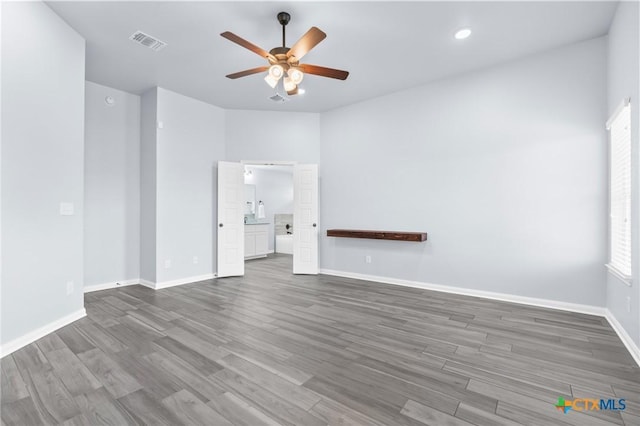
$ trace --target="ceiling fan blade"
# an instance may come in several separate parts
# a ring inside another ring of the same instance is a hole
[[[227,75],[226,77],[231,79],[235,79],[246,76],[266,71],[270,68],[267,66],[261,66],[263,67],[259,67],[242,71]]]
[[[295,59],[299,61],[303,56],[319,43],[326,38],[326,34],[322,31],[316,27],[311,27],[291,48],[287,53],[287,58],[295,57]]]
[[[342,80],[346,80],[350,72],[341,70],[330,68],[323,67],[315,65],[305,64],[301,64],[297,67],[305,73],[326,77]]]
[[[264,58],[274,61],[278,61],[275,57],[268,52],[263,49],[244,39],[228,31],[219,34],[223,37],[249,50],[250,50]]]

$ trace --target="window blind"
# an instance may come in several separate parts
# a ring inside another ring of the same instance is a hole
[[[630,105],[626,100],[607,123],[610,140],[610,262],[608,266],[624,278],[631,279],[631,262],[632,256],[631,247],[631,168]]]

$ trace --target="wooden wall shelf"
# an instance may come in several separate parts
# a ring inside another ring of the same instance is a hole
[[[427,233],[417,232],[408,232],[386,231],[362,230],[336,229],[327,230],[327,236],[334,237],[354,238],[375,239],[418,242],[422,242],[427,240]]]

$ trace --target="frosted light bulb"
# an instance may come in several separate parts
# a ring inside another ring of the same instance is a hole
[[[304,75],[304,73],[298,69],[296,68],[292,68],[288,71],[288,75],[292,82],[297,85],[301,83],[303,79]]]
[[[288,92],[292,91],[296,88],[296,84],[293,82],[291,78],[287,77],[285,77],[284,82],[284,89]]]
[[[269,75],[275,79],[276,81],[283,76],[284,72],[282,66],[275,64],[276,65],[272,65],[269,69]]]

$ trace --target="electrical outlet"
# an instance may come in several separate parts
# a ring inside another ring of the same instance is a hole
[[[164,266],[166,269],[171,268],[172,264],[171,259],[166,259],[164,262]]]
[[[198,264],[199,262],[199,260],[197,256],[194,256],[193,259],[193,264]]]
[[[366,255],[365,258],[365,262],[368,264],[372,263],[372,259],[370,255]]]
[[[626,300],[626,308],[627,312],[631,312],[631,297],[627,297]]]
[[[69,281],[66,283],[66,287],[67,295],[68,295],[72,294],[74,290],[74,283],[73,281]]]

